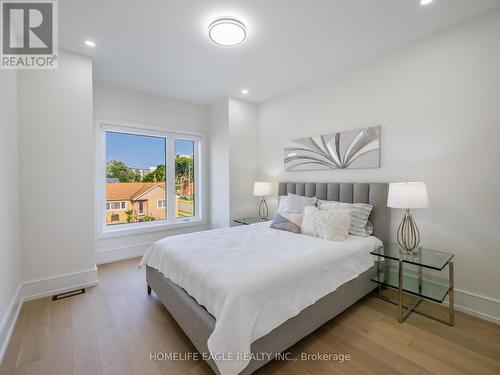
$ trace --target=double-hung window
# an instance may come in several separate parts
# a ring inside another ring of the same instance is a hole
[[[98,215],[98,231],[103,237],[154,230],[163,230],[173,227],[200,224],[202,218],[201,213],[200,158],[201,136],[145,128],[138,126],[126,126],[101,122],[98,125],[97,149]]]

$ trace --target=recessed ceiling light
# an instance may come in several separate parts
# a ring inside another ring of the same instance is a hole
[[[243,95],[246,95],[250,92],[246,89],[242,89],[241,92]]]
[[[86,45],[89,47],[94,48],[96,45],[93,41],[89,40],[85,40],[84,44],[85,42],[85,46]]]
[[[209,36],[212,41],[217,44],[223,46],[235,46],[240,44],[244,42],[247,35],[247,31],[245,25],[240,21],[234,18],[228,17],[224,17],[216,20],[212,22],[209,26]]]
[[[431,4],[434,1],[432,0],[420,0],[420,5],[424,6],[427,5]]]

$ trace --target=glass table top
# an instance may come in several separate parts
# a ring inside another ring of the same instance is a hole
[[[401,259],[403,262],[437,270],[442,270],[454,256],[454,254],[420,247],[415,252],[409,252],[405,250],[402,250],[399,244],[389,244],[372,251],[371,254],[382,257],[399,261]]]

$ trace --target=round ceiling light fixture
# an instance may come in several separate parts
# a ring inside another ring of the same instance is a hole
[[[244,42],[247,36],[247,32],[246,27],[242,22],[234,18],[228,17],[223,17],[217,19],[210,24],[208,28],[209,32],[209,36],[212,41],[217,44],[223,46],[236,46]]]

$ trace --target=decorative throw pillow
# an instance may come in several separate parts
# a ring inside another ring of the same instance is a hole
[[[273,219],[270,227],[274,229],[289,231],[295,233],[300,233],[301,229],[301,225],[303,218],[303,214],[285,213],[277,212]]]
[[[316,206],[317,198],[315,197],[306,197],[288,193],[290,194],[286,196],[279,196],[279,204],[278,211],[284,213],[303,213],[304,207],[309,206]]]
[[[318,203],[319,208],[322,210],[333,208],[338,208],[347,209],[351,211],[351,222],[349,232],[354,235],[362,236],[367,237],[373,233],[373,226],[368,220],[373,207],[372,205],[361,203],[346,203],[334,201],[329,201],[319,200]]]
[[[325,210],[320,210],[319,208],[309,206],[304,208],[304,215],[301,227],[302,233],[318,237],[326,240],[343,241],[348,238],[351,219],[351,211],[346,209],[333,208]]]

